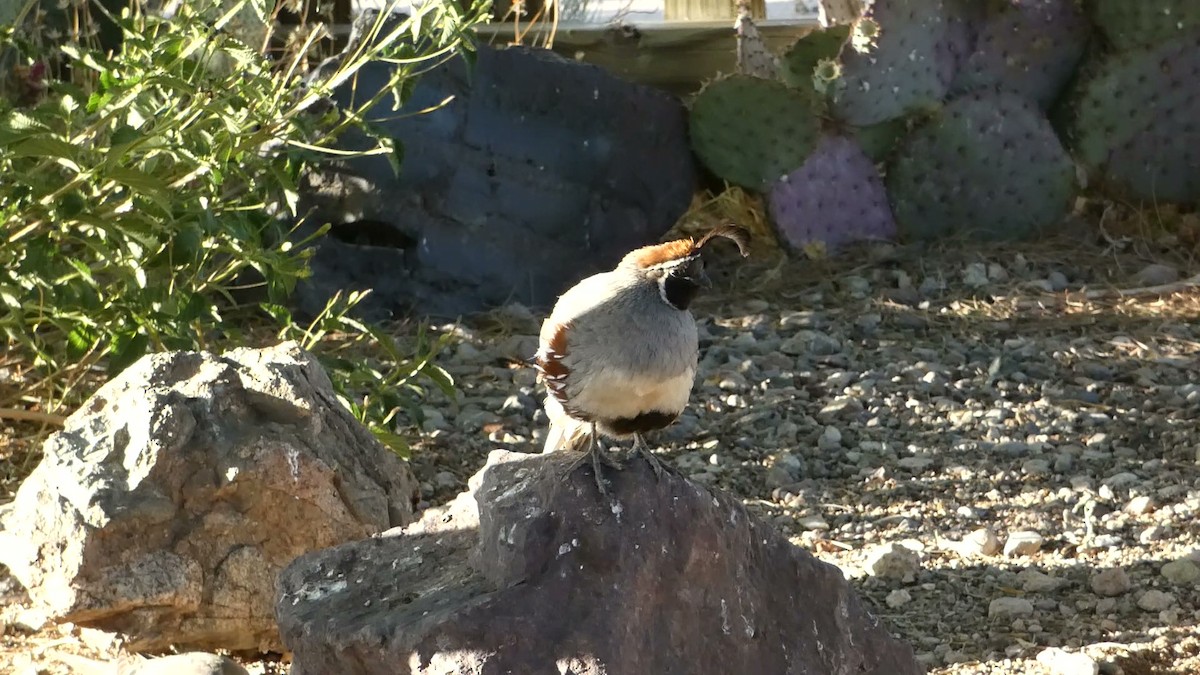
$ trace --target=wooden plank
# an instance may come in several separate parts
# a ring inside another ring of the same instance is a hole
[[[726,19],[731,22],[737,15],[736,0],[664,0],[663,16],[666,21],[697,21]],[[766,7],[765,0],[749,0],[752,18],[759,19],[766,17]]]
[[[704,21],[606,27],[560,25],[554,39],[553,51],[568,57],[601,66],[629,80],[662,88],[682,96],[695,92],[703,82],[719,73],[731,73],[736,71],[736,39],[732,22]],[[756,23],[769,48],[776,53],[783,53],[796,39],[820,27],[815,19],[808,21],[762,21]],[[493,44],[504,44],[512,40],[512,26],[494,24],[477,28],[481,38]]]

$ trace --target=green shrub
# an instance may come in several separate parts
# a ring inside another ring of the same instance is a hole
[[[30,30],[0,26],[0,59],[8,83],[0,104],[0,325],[11,353],[21,354],[53,388],[52,405],[76,404],[83,393],[74,385],[99,363],[114,374],[150,350],[216,348],[241,344],[254,315],[279,322],[281,336],[299,337],[321,355],[321,340],[306,339],[335,327],[373,343],[379,361],[323,355],[349,407],[397,449],[401,441],[388,437],[392,419],[419,378],[447,388],[450,381],[430,358],[437,345],[424,339],[404,351],[377,329],[349,320],[345,312],[360,298],[337,298],[312,327],[298,328],[283,306],[296,283],[307,275],[308,248],[288,242],[285,222],[294,222],[299,174],[307,166],[346,153],[330,149],[339,134],[352,125],[371,131],[362,113],[384,96],[394,96],[398,105],[414,73],[471,46],[465,32],[485,15],[486,5],[466,11],[454,3],[425,3],[411,19],[391,29],[377,21],[371,38],[305,83],[300,65],[321,33],[313,30],[288,61],[272,60],[235,36],[255,35],[230,23],[248,16],[270,18],[273,8],[261,3],[183,2],[177,15],[166,21],[131,8],[109,18],[124,31],[120,51],[106,55],[84,34],[49,53]],[[312,105],[377,58],[396,64],[392,86],[352,110]],[[390,139],[375,136],[376,146],[365,153],[386,154],[398,168],[399,152]],[[61,79],[43,71],[46,62],[65,65]],[[266,303],[246,292],[247,279],[255,280]]]

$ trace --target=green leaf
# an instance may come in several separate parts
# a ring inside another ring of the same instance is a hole
[[[111,377],[117,375],[144,355],[149,347],[149,338],[144,333],[125,333],[114,336],[110,343],[109,352],[108,373]]]
[[[411,450],[404,438],[390,431],[383,429],[376,425],[370,425],[369,428],[373,435],[384,445],[401,458],[406,460],[411,458]]]
[[[50,157],[66,160],[74,166],[74,170],[80,170],[73,160],[80,149],[61,139],[47,135],[41,135],[22,140],[16,143],[10,148],[10,152],[16,157]]]
[[[168,185],[159,178],[136,169],[125,167],[113,167],[108,170],[108,178],[125,185],[147,195],[156,195],[168,191]]]
[[[70,358],[77,359],[82,357],[91,350],[98,340],[98,333],[91,327],[84,324],[78,324],[68,333],[67,340],[68,349],[67,353]]]

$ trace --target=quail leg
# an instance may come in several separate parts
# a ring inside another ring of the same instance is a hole
[[[661,479],[663,474],[667,469],[659,458],[653,454],[640,433],[635,433],[633,445],[634,449],[644,456],[654,471],[657,479]]]
[[[562,474],[564,481],[581,464],[588,459],[592,460],[597,487],[602,495],[608,495],[604,482],[601,465],[606,465],[614,469],[619,470],[623,468],[620,464],[605,452],[594,424],[589,435],[588,446],[581,454]]]

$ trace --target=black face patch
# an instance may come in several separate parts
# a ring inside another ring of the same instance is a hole
[[[662,299],[677,310],[686,310],[697,294],[700,287],[695,281],[676,272],[665,275],[660,281]]]

